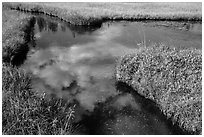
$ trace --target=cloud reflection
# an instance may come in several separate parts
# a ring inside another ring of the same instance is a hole
[[[91,117],[91,127],[93,124],[101,124],[105,129],[111,132],[107,134],[164,134],[169,133],[168,128],[165,127],[165,123],[159,120],[160,117],[157,117],[145,111],[140,97],[134,97],[130,94],[121,94],[115,86],[114,71],[115,73],[115,60],[120,56],[130,53],[136,52],[136,43],[142,41],[138,31],[138,24],[130,24],[130,27],[125,28],[118,24],[117,23],[108,27],[104,27],[98,30],[94,31],[90,28],[78,27],[70,26],[68,29],[65,25],[52,23],[42,19],[43,20],[38,20],[39,30],[35,36],[38,44],[38,49],[34,49],[30,52],[30,56],[26,62],[24,67],[32,72],[37,77],[33,82],[33,87],[39,91],[46,92],[49,94],[65,98],[71,102],[77,103],[75,122],[80,121],[84,115]],[[160,38],[166,37],[166,32],[157,30],[158,37],[151,37],[155,35],[155,31],[146,30],[148,39],[154,38],[160,41],[162,40]],[[104,110],[100,108],[100,104],[106,105]],[[63,33],[58,33],[61,29]],[[94,120],[92,115],[96,115]],[[86,33],[87,30],[92,33]],[[102,129],[100,127],[100,134]],[[52,33],[56,30],[55,34]],[[74,30],[71,33],[70,30]],[[174,33],[170,34],[174,36]],[[109,104],[109,99],[111,100]]]
[[[121,35],[122,30],[117,27],[112,27],[98,32],[98,35],[94,36],[96,41],[83,44],[76,44],[69,47],[62,47],[58,46],[58,43],[52,43],[50,47],[43,49],[38,50],[32,54],[27,63],[27,65],[38,78],[43,80],[46,86],[48,86],[52,89],[54,89],[52,93],[62,97],[66,96],[73,99],[70,100],[76,99],[83,108],[89,111],[93,111],[94,107],[97,102],[104,102],[109,97],[117,95],[118,93],[115,88],[113,79],[114,75],[115,64],[115,60],[117,57],[130,52],[133,52],[133,50],[110,40]],[[75,95],[71,94],[74,91],[71,91],[70,85],[72,86],[75,80],[77,88],[75,88]]]

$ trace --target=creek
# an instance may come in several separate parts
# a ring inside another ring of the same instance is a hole
[[[25,62],[20,66],[34,75],[32,82],[33,89],[40,93],[44,93],[65,99],[72,103],[76,103],[74,122],[75,125],[79,125],[74,134],[133,134],[186,134],[167,120],[161,113],[153,102],[147,100],[134,92],[131,88],[124,84],[115,82],[115,66],[118,58],[123,55],[136,52],[140,47],[147,46],[157,43],[162,43],[169,46],[173,46],[179,49],[190,48],[202,49],[202,27],[201,23],[185,22],[170,22],[164,21],[154,22],[150,21],[146,22],[141,22],[113,21],[105,22],[100,26],[76,26],[51,18],[43,16],[36,16],[34,19],[33,40],[25,61]]]

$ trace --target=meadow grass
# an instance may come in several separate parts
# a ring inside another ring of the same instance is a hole
[[[23,3],[3,3],[3,6],[8,8],[13,9],[38,13],[42,13],[48,15],[57,17],[65,21],[75,25],[96,25],[101,23],[106,20],[174,20],[178,21],[182,20],[189,21],[187,20],[198,21],[202,21],[202,4],[197,2],[198,3],[157,3],[159,2],[151,3],[87,3],[64,3],[60,2],[56,3],[27,3]]]
[[[38,134],[51,135],[55,135],[72,134],[74,131],[72,127],[72,121],[74,117],[74,107],[69,102],[59,98],[51,97],[43,93],[39,93],[35,91],[31,88],[31,81],[32,75],[28,73],[21,69],[9,65],[3,64],[2,73],[3,78],[2,81],[2,134],[17,135],[34,135]]]
[[[201,134],[202,130],[202,65],[202,55],[201,50],[189,49],[181,50],[177,50],[173,48],[168,47],[161,44],[150,47],[144,48],[139,49],[137,53],[133,54],[125,55],[118,61],[116,71],[116,77],[117,81],[124,82],[130,86],[132,86],[135,90],[137,92],[146,98],[150,99],[157,103],[160,109],[167,117],[167,118],[172,120],[172,122],[177,124],[183,129],[194,134]]]

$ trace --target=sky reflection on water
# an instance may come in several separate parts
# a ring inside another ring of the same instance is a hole
[[[115,98],[112,102],[107,105],[108,111],[103,111],[99,114],[102,115],[109,113],[109,109],[113,109],[114,113],[110,112],[110,117],[101,121],[105,117],[99,116],[97,117],[101,123],[100,127],[101,133],[108,134],[172,134],[171,128],[169,129],[164,120],[157,116],[151,116],[151,113],[144,110],[142,106],[143,101],[136,101],[134,97],[129,93],[123,94],[116,89],[114,76],[115,70],[115,65],[117,58],[123,55],[136,52],[139,47],[143,46],[145,40],[146,47],[156,42],[164,42],[171,45],[171,44],[182,45],[181,47],[188,47],[193,46],[196,48],[201,48],[201,34],[193,27],[189,27],[189,31],[181,31],[163,28],[159,28],[144,26],[143,23],[127,22],[108,22],[103,24],[101,28],[95,27],[91,27],[75,26],[61,22],[56,21],[40,17],[36,17],[35,32],[35,39],[36,47],[30,49],[28,56],[28,58],[23,66],[27,70],[32,72],[36,77],[33,81],[33,88],[40,92],[45,92],[49,94],[64,98],[72,102],[77,101],[78,105],[76,112],[75,122],[83,121],[83,116],[94,116],[98,108],[98,104],[104,103],[110,98]],[[128,106],[130,109],[124,111]]]

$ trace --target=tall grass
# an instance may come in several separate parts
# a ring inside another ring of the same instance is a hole
[[[174,48],[167,47],[163,45],[156,45],[151,47],[139,49],[137,53],[124,56],[118,62],[116,70],[116,77],[118,81],[124,82],[131,86],[140,94],[147,98],[152,100],[158,104],[161,110],[172,122],[177,124],[183,129],[193,133],[194,134],[201,134],[202,130],[202,65],[202,55],[200,50],[188,49],[179,51]]]
[[[74,131],[72,127],[72,121],[74,117],[74,107],[68,102],[62,99],[59,99],[54,97],[50,98],[46,94],[42,94],[38,93],[31,88],[31,75],[23,70],[13,67],[9,65],[3,64],[2,73],[3,71],[2,90],[2,128],[3,134],[16,135],[34,135],[38,134],[53,135],[68,134],[72,134]]]

